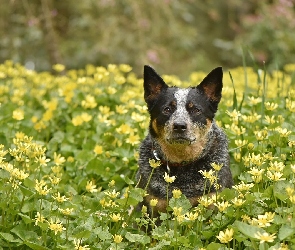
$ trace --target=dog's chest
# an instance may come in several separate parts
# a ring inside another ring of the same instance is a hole
[[[167,195],[167,186],[168,188],[169,196],[171,196],[171,192],[175,189],[179,189],[187,198],[191,198],[202,195],[204,192],[204,181],[203,177],[199,171],[205,166],[203,160],[199,160],[186,166],[172,166],[162,165],[155,170],[150,183],[148,193],[157,197],[161,198],[165,198]],[[167,184],[164,179],[165,172],[170,176],[175,176],[175,179],[173,183]]]

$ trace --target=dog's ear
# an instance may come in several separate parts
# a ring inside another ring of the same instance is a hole
[[[146,102],[149,102],[155,100],[161,92],[162,91],[168,88],[168,87],[164,81],[156,72],[153,68],[147,65],[145,65],[144,68],[144,97]]]
[[[223,85],[222,80],[223,76],[223,72],[222,67],[217,67],[210,72],[197,87],[200,91],[206,95],[209,100],[213,102],[218,104],[221,98],[222,93],[221,95]]]

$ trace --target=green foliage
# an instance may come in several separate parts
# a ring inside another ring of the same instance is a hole
[[[61,1],[51,0],[32,0],[28,1],[5,1],[0,10],[0,62],[11,59],[38,71],[51,70],[51,66],[60,62],[70,68],[81,68],[88,63],[106,66],[110,63],[129,63],[138,75],[142,72],[142,64],[153,64],[159,71],[184,77],[196,69],[207,71],[216,66],[221,65],[230,68],[241,64],[241,51],[251,51],[251,62],[260,65],[264,62],[273,69],[282,69],[283,65],[294,62],[295,52],[295,45],[294,22],[295,18],[294,1],[290,0],[256,1],[234,0],[236,1],[220,0],[216,1],[188,0],[177,1],[173,0],[158,1],[110,0],[91,0],[77,1],[65,0]]]
[[[143,100],[142,79],[136,77],[129,65],[110,65],[106,68],[87,65],[85,69],[64,71],[64,65],[54,65],[55,75],[45,72],[38,73],[8,61],[0,66],[0,194],[0,244],[2,248],[20,249],[213,249],[287,249],[294,244],[295,228],[294,208],[295,200],[294,182],[295,168],[295,90],[292,78],[295,69],[294,65],[285,65],[286,74],[280,71],[264,72],[245,67],[236,68],[224,74],[223,96],[216,119],[219,125],[225,129],[229,139],[232,171],[235,179],[235,186],[210,196],[200,197],[198,206],[193,208],[185,196],[176,191],[170,201],[166,212],[161,214],[158,219],[149,217],[144,207],[140,212],[135,208],[146,194],[144,190],[137,188],[134,178],[137,166],[139,144],[146,134],[149,121],[146,107]],[[185,87],[197,85],[206,74],[202,72],[193,72],[188,81],[181,81],[175,76],[162,76],[168,84]],[[205,173],[204,177],[210,180],[217,175]]]

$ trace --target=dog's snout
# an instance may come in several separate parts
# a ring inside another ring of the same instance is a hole
[[[178,133],[182,133],[186,131],[187,129],[187,124],[183,122],[177,122],[179,123],[174,123],[173,126],[174,131]]]

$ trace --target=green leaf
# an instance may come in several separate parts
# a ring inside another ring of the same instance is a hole
[[[131,198],[138,202],[142,202],[143,200],[144,190],[139,188],[134,188],[130,190],[129,193],[129,198]]]
[[[243,222],[237,221],[234,224],[234,226],[238,228],[239,231],[248,237],[254,239],[257,232],[264,233],[266,232],[263,229],[256,226],[249,225]]]
[[[127,177],[129,176],[120,176],[125,182],[127,185],[133,185],[134,184],[134,180],[133,182],[130,178]]]
[[[286,191],[286,188],[290,186],[289,182],[287,181],[278,181],[280,182],[275,182],[273,192],[274,192],[274,196],[281,200],[283,200],[283,201],[287,199],[288,198],[288,194],[287,196],[285,189]]]
[[[288,225],[283,225],[279,230],[278,237],[281,241],[295,234],[295,228],[292,228]]]
[[[103,227],[98,227],[94,229],[93,232],[95,234],[103,241],[107,240],[112,238],[112,234],[110,233],[109,232],[109,228],[107,227],[101,228]]]
[[[211,243],[205,248],[208,250],[218,250],[225,249],[225,246],[219,243]]]
[[[138,242],[144,245],[148,244],[149,242],[150,244],[150,237],[145,235],[135,234],[133,234],[129,232],[127,232],[125,236],[125,238],[131,242]]]
[[[159,250],[163,249],[164,246],[170,246],[171,242],[172,241],[163,240],[161,241],[154,247],[148,249],[153,250]]]
[[[183,195],[182,195],[178,198],[171,198],[169,201],[169,205],[171,208],[178,207],[182,207],[183,211],[183,213],[187,212],[192,206],[189,200]]]
[[[34,239],[37,243],[38,239],[38,234],[32,231],[29,231],[26,226],[23,223],[18,225],[12,229],[10,231],[15,234],[21,239],[24,241],[34,241]]]
[[[19,240],[21,239],[15,238],[14,237],[12,234],[8,233],[0,232],[0,236],[5,240],[8,242],[16,242],[20,243],[23,241]]]
[[[87,150],[83,150],[79,152],[75,157],[76,160],[81,162],[85,164],[86,163],[90,161],[92,158],[93,160],[94,155],[91,151]]]
[[[22,185],[21,185],[19,186],[21,191],[22,191],[23,195],[29,197],[35,193],[26,187]],[[27,184],[29,181],[26,182],[26,183]]]
[[[18,213],[19,217],[20,215],[22,219],[25,223],[25,224],[29,224],[33,222],[33,220],[28,216],[21,213]]]
[[[29,247],[34,250],[49,250],[49,248],[39,245],[39,244],[28,241],[23,242]]]
[[[88,230],[83,230],[85,231],[82,231],[74,235],[74,237],[79,239],[80,238],[89,238],[91,234],[92,233]]]

